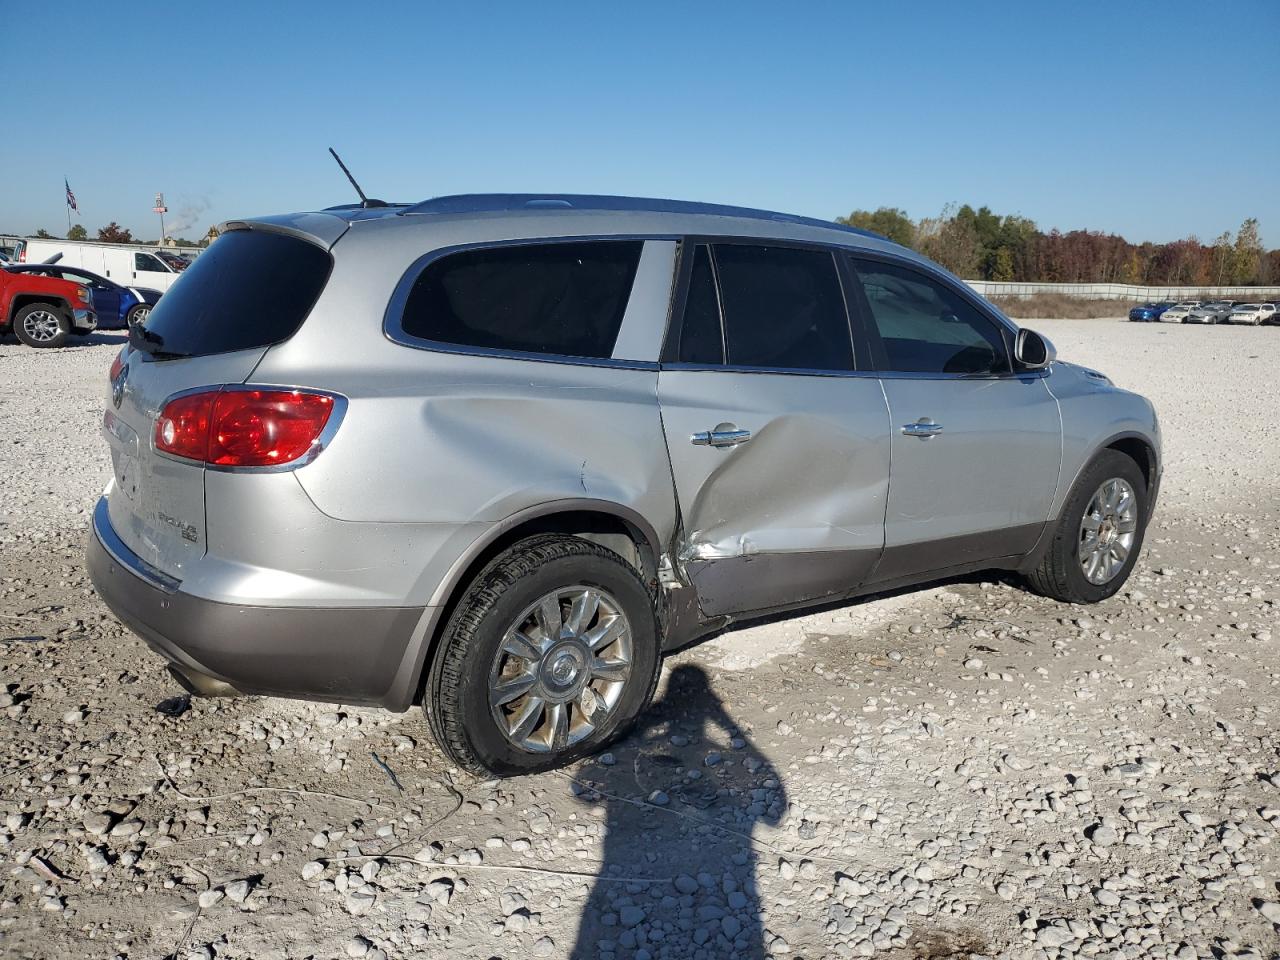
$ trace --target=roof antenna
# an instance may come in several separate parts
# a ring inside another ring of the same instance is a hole
[[[376,199],[371,199],[367,197],[345,164],[333,148],[329,147],[329,151],[344,173],[359,196],[361,200],[360,206],[364,208],[385,207],[389,205],[384,201]]]

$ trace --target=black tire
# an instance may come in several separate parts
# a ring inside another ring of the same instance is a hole
[[[1131,458],[1115,450],[1105,450],[1098,455],[1082,473],[1063,507],[1049,546],[1038,567],[1025,576],[1029,585],[1037,593],[1062,602],[1082,604],[1096,603],[1112,596],[1124,585],[1141,551],[1149,512],[1148,492],[1143,473]],[[1080,564],[1080,539],[1081,523],[1090,500],[1103,484],[1114,478],[1125,480],[1133,490],[1137,501],[1135,537],[1126,559],[1110,580],[1101,584],[1090,582]]]
[[[19,341],[28,346],[36,348],[55,348],[63,346],[71,335],[71,325],[63,309],[56,304],[37,302],[25,306],[18,310],[13,319],[13,330]],[[32,315],[41,316],[47,315],[56,318],[57,332],[47,339],[35,336],[25,328]]]
[[[649,703],[657,681],[660,658],[654,595],[636,569],[611,550],[579,538],[562,535],[540,535],[520,542],[503,552],[480,571],[461,598],[441,637],[425,683],[423,705],[435,741],[454,763],[474,774],[507,777],[555,769],[598,750],[624,733]],[[579,584],[604,590],[615,600],[631,627],[632,668],[610,716],[585,738],[558,751],[532,752],[508,741],[489,708],[489,674],[506,632],[526,609],[552,590]]]
[[[130,330],[148,315],[152,308],[151,304],[139,303],[130,308],[126,315],[126,329]]]

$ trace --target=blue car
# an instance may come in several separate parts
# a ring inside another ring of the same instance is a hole
[[[6,264],[5,268],[11,272],[30,273],[67,280],[85,286],[90,290],[98,320],[98,329],[124,329],[145,320],[151,309],[161,297],[161,291],[148,288],[126,287],[86,270],[76,267],[66,267],[55,264]]]
[[[1160,302],[1156,303],[1148,303],[1135,306],[1129,311],[1128,320],[1136,322],[1158,322],[1161,314],[1175,305],[1170,302]]]

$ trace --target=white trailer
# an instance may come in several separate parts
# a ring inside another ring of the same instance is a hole
[[[16,259],[20,262],[31,264],[47,262],[56,255],[61,254],[57,262],[62,266],[79,267],[107,278],[123,286],[149,287],[164,292],[178,279],[180,273],[167,263],[154,248],[132,245],[72,241],[57,239],[27,239],[19,242]]]

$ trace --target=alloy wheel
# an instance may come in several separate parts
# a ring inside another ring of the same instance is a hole
[[[46,343],[55,340],[60,332],[60,321],[58,316],[48,310],[36,310],[27,314],[23,321],[23,329],[29,339],[35,342]]]
[[[631,627],[618,602],[603,589],[576,584],[554,590],[526,608],[505,632],[490,669],[488,696],[491,715],[502,735],[517,748],[534,753],[558,752],[590,736],[615,713],[632,671],[633,644]]]
[[[1124,566],[1133,547],[1137,529],[1137,498],[1132,486],[1123,478],[1113,478],[1104,482],[1093,495],[1086,508],[1080,524],[1078,556],[1082,571],[1089,582],[1098,585],[1106,584],[1116,576]]]

